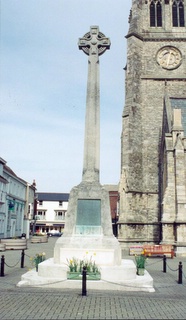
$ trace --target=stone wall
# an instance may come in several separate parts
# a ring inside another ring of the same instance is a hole
[[[165,101],[172,97],[176,98],[186,98],[186,28],[173,28],[171,17],[171,1],[166,5],[162,2],[163,21],[162,28],[151,28],[149,25],[149,1],[141,1],[133,0],[130,21],[129,31],[127,35],[127,63],[125,77],[125,104],[122,117],[121,152],[121,175],[119,189],[120,197],[119,220],[119,240],[124,248],[132,242],[141,243],[160,242],[162,238],[161,217],[162,202],[161,193],[163,189],[164,195],[164,201],[163,206],[172,206],[172,213],[166,213],[165,218],[169,219],[175,216],[175,194],[172,180],[169,181],[169,185],[163,186],[163,178],[160,173],[161,166],[160,159],[160,151],[162,135],[162,129]],[[160,65],[157,59],[159,50],[164,47],[177,48],[181,53],[181,61],[179,66],[171,69],[165,68]],[[171,230],[169,238],[173,239],[173,227],[172,223],[163,226],[164,230]],[[170,115],[169,113],[166,126],[170,125]],[[183,206],[180,203],[180,211]],[[171,179],[171,172],[168,173]]]

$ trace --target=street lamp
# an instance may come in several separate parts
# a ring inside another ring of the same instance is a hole
[[[33,231],[33,235],[35,233],[35,229],[37,220],[40,220],[40,216],[36,214],[34,216]]]

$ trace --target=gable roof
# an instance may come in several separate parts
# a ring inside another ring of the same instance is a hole
[[[14,172],[9,166],[5,165],[4,166],[4,170],[8,172],[10,174],[15,177],[17,177],[17,176]]]
[[[36,194],[38,201],[68,201],[69,199],[69,193],[51,193],[40,192],[36,193]]]

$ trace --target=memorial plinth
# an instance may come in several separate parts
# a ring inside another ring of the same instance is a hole
[[[121,263],[121,249],[118,240],[113,236],[110,211],[109,197],[108,193],[99,183],[95,182],[90,183],[88,182],[82,182],[81,184],[71,190],[69,201],[66,223],[63,236],[57,240],[54,251],[54,262],[59,263],[65,263],[67,258],[72,258],[73,256],[82,259],[86,252],[93,253],[96,262],[100,265],[112,265]]]

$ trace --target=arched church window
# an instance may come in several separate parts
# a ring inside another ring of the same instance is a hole
[[[172,12],[173,26],[176,26],[177,28],[178,24],[178,15],[177,8],[178,10],[176,1],[174,1],[172,7]]]
[[[183,0],[175,0],[173,1],[172,10],[172,22],[174,27],[184,27],[185,24],[184,19],[185,21],[184,16],[184,5]]]
[[[162,26],[162,7],[160,1],[158,1],[157,4],[157,26],[160,27]]]
[[[180,27],[184,27],[185,26],[184,17],[184,6],[183,2],[180,2],[179,7],[179,17]]]
[[[150,26],[153,27],[155,26],[155,4],[153,0],[150,4]]]
[[[162,8],[161,1],[153,0],[150,3],[150,26],[153,27],[161,27],[162,25]]]

